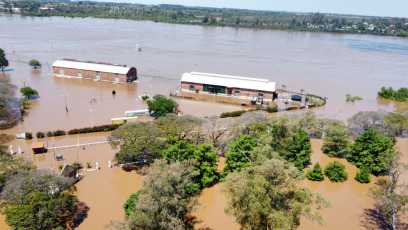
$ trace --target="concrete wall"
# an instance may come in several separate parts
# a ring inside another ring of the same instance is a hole
[[[247,105],[251,105],[251,101],[250,99],[246,99],[230,96],[224,96],[211,94],[197,93],[190,91],[180,91],[179,94],[183,97],[196,100],[211,102],[216,102],[232,104],[241,105],[243,102]]]

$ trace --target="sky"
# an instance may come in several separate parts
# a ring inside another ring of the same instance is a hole
[[[98,0],[96,1],[113,2],[121,2],[147,4],[174,4],[188,6],[201,6],[221,8],[233,8],[259,10],[283,11],[296,12],[313,12],[330,13],[347,14],[392,17],[404,17],[408,18],[408,0],[244,0],[164,0]]]

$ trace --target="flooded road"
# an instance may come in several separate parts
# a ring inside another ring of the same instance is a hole
[[[173,93],[179,88],[181,75],[185,72],[195,71],[265,78],[277,82],[278,89],[285,83],[287,90],[311,93],[328,98],[328,105],[314,110],[321,117],[345,119],[362,110],[393,110],[393,102],[376,99],[376,94],[383,85],[397,88],[408,85],[408,39],[402,38],[316,33],[274,31],[181,25],[123,20],[55,17],[49,18],[26,17],[17,15],[0,15],[0,26],[5,33],[0,33],[0,47],[4,49],[10,66],[0,73],[0,78],[9,79],[16,87],[31,86],[39,92],[40,97],[31,101],[23,122],[11,129],[0,132],[10,134],[28,132],[63,130],[110,123],[111,117],[124,117],[124,111],[148,108],[137,96],[145,93],[152,95],[159,93],[166,95]],[[87,217],[77,229],[100,229],[112,219],[121,219],[125,215],[122,206],[131,193],[136,192],[141,186],[142,178],[134,173],[107,167],[115,152],[107,144],[78,148],[62,149],[55,154],[64,153],[64,162],[54,162],[54,152],[32,155],[30,149],[32,141],[18,140],[8,144],[21,145],[25,159],[34,161],[39,168],[51,167],[57,169],[58,165],[78,160],[85,166],[88,161],[95,167],[95,161],[99,162],[101,170],[84,173],[86,177],[77,184],[79,200],[88,206]],[[349,173],[349,180],[343,183],[331,183],[327,178],[322,182],[305,181],[305,185],[321,193],[333,203],[333,208],[323,210],[329,226],[323,228],[303,218],[300,229],[364,229],[361,219],[365,209],[372,207],[372,200],[366,195],[370,185],[363,185],[353,180],[357,168],[347,163],[345,168]],[[74,79],[59,78],[52,76],[52,62],[64,58],[69,58],[125,64],[136,67],[140,78],[138,82],[125,85]],[[225,198],[217,185],[204,190],[200,198],[204,208],[195,212],[202,221],[197,228],[226,229],[239,229],[233,217],[224,215]],[[241,107],[186,100],[177,100],[183,112],[202,117],[241,109]],[[49,145],[73,145],[79,143],[105,141],[109,132],[40,140]],[[322,140],[312,140],[313,151],[312,163],[320,162],[323,167],[329,162],[336,160],[321,153]],[[398,139],[397,145],[404,154],[404,160],[408,163],[408,140]],[[42,63],[42,69],[31,69],[27,64],[33,57]],[[346,93],[363,97],[364,101],[345,102]],[[5,224],[0,216],[0,229],[6,229]],[[143,49],[140,53],[136,49],[137,44]],[[112,90],[117,92],[116,96],[111,95]]]

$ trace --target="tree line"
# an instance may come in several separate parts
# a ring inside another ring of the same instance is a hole
[[[38,16],[56,16],[79,17],[112,18],[118,19],[145,20],[159,22],[186,24],[248,28],[271,29],[302,31],[331,32],[348,33],[356,33],[397,36],[408,36],[408,20],[405,18],[397,18],[366,16],[344,15],[316,13],[297,13],[254,10],[246,10],[223,8],[191,7],[164,4],[160,5],[149,5],[118,3],[86,2],[81,1],[77,2],[66,2],[56,1],[48,3],[49,9],[41,9],[46,3],[42,1],[7,1],[2,11],[12,13],[14,7],[20,8],[21,13],[25,15]]]

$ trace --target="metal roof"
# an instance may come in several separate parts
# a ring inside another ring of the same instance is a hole
[[[95,63],[82,61],[68,60],[58,60],[53,63],[53,67],[58,67],[76,69],[95,71],[111,73],[123,74],[127,74],[131,67],[126,67],[122,65],[118,65],[103,63]]]
[[[193,83],[213,85],[224,86],[230,88],[235,88],[248,89],[268,92],[272,92],[276,91],[276,82],[271,82],[267,79],[253,78],[242,77],[216,74],[195,72],[189,73],[183,73],[181,80],[183,82],[189,82]]]

